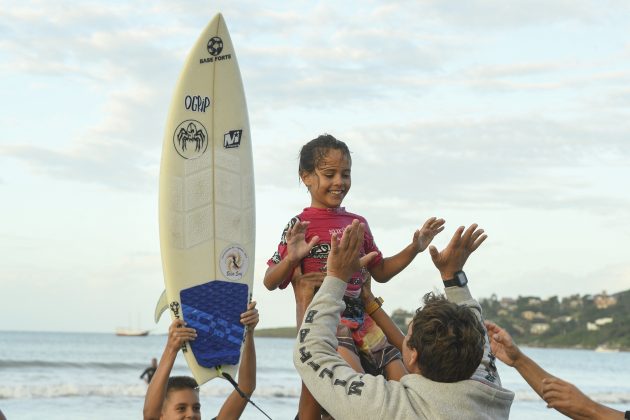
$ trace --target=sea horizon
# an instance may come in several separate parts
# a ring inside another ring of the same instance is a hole
[[[57,332],[0,331],[0,367],[3,373],[0,385],[0,407],[8,419],[35,419],[45,417],[52,420],[79,419],[97,420],[110,418],[133,419],[141,415],[146,386],[139,376],[150,363],[151,357],[160,357],[166,342],[166,336],[152,335],[144,337],[118,337],[114,333],[90,332]],[[524,352],[552,374],[572,382],[593,399],[623,411],[630,405],[630,385],[619,379],[630,376],[630,352],[595,352],[591,350],[536,348],[521,346]],[[257,387],[252,400],[275,419],[291,419],[296,415],[301,382],[292,363],[293,339],[257,337],[255,341],[257,353]],[[510,419],[549,419],[564,418],[559,413],[546,409],[545,404],[514,369],[499,363],[498,370],[504,387],[515,392]],[[211,417],[232,389],[228,382],[218,379],[202,385],[201,390],[204,417]],[[185,359],[179,355],[172,370],[172,375],[190,375]],[[242,419],[260,419],[265,417],[251,406],[246,411]],[[97,413],[84,407],[100,407]]]

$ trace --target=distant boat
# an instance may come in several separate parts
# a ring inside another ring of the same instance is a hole
[[[609,347],[605,344],[601,345],[600,345],[596,348],[595,349],[596,352],[619,352],[619,349]]]
[[[119,336],[146,336],[149,334],[149,330],[145,330],[126,328],[117,328],[116,331],[116,335]]]
[[[116,336],[133,336],[137,337],[142,336],[147,336],[151,330],[147,330],[139,328],[140,323],[139,314],[137,323],[133,324],[130,321],[127,323],[128,327],[116,327]],[[135,327],[131,326],[134,325]]]

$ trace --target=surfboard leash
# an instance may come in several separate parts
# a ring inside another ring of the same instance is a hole
[[[216,369],[220,375],[230,382],[240,396],[244,399],[251,404],[263,414],[270,420],[273,419],[259,407],[239,388],[237,383],[228,373],[221,370],[220,366],[215,366]]]

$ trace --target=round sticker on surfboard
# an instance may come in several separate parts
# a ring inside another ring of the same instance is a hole
[[[248,267],[248,257],[244,249],[239,246],[235,245],[223,250],[220,260],[220,268],[223,275],[230,280],[240,280],[247,271]]]
[[[200,121],[192,120],[187,120],[180,123],[177,127],[173,135],[173,144],[178,154],[185,159],[195,159],[204,154],[208,146],[208,134],[206,129]]]

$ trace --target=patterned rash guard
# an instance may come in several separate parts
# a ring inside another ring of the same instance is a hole
[[[360,356],[366,371],[375,373],[382,372],[383,367],[396,358],[400,358],[400,354],[392,345],[388,343],[382,331],[366,313],[360,294],[368,273],[364,271],[357,271],[348,282],[344,297],[346,307],[341,317],[341,324],[338,329],[337,336],[340,345],[351,350]],[[332,234],[336,232],[339,238],[345,229],[355,219],[365,224],[366,228],[361,256],[376,250],[377,255],[371,262],[368,270],[382,261],[383,257],[375,242],[365,218],[361,216],[348,212],[343,207],[322,209],[310,207],[304,209],[302,213],[290,220],[283,232],[277,250],[267,263],[269,267],[277,264],[287,256],[287,248],[286,235],[289,229],[301,220],[310,222],[305,239],[307,243],[315,236],[319,236],[319,241],[301,263],[302,273],[319,272],[326,272],[326,263],[330,247]],[[280,289],[286,288],[291,281],[291,275],[279,285]]]

